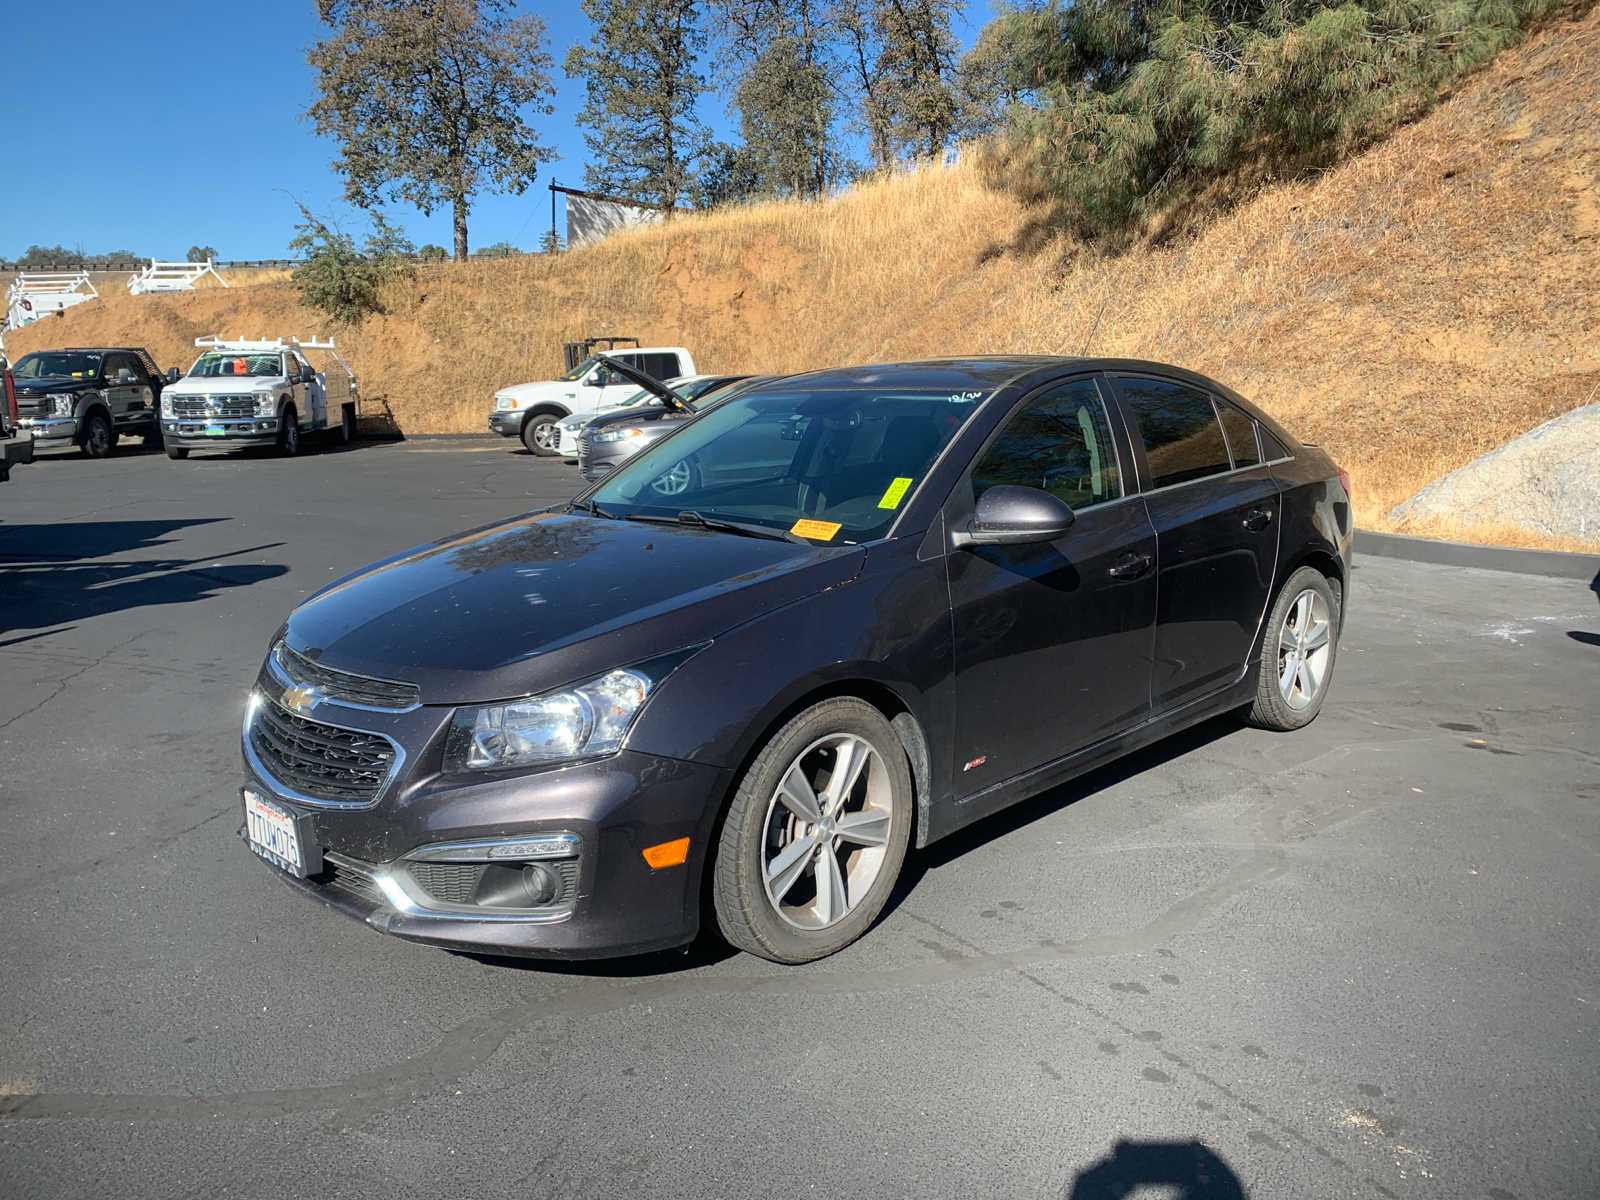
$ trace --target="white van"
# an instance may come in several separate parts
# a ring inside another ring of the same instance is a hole
[[[592,355],[559,379],[518,384],[496,391],[494,408],[489,417],[489,429],[504,436],[518,436],[533,454],[553,457],[559,453],[557,424],[568,415],[590,416],[620,405],[638,392],[638,385],[615,374]],[[662,381],[696,373],[691,354],[683,347],[644,347],[615,350],[606,355]]]

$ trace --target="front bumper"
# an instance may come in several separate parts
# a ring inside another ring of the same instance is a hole
[[[169,445],[184,448],[259,446],[276,444],[279,421],[274,417],[232,418],[210,421],[198,419],[163,419],[160,424],[164,441]]]
[[[308,866],[320,861],[323,868],[304,880],[269,865],[283,881],[380,932],[445,948],[481,953],[563,957],[598,957],[637,953],[689,943],[698,934],[701,880],[709,839],[731,774],[723,769],[625,751],[605,759],[514,777],[454,784],[437,775],[410,788],[398,787],[369,808],[321,809],[284,795],[284,789],[246,759],[246,784],[295,816],[309,846]],[[409,883],[409,864],[441,846],[558,836],[573,838],[578,849],[575,882],[568,902],[551,911],[516,913],[436,903]],[[680,866],[652,869],[640,854],[645,848],[682,837],[690,838],[689,858]]]
[[[79,434],[78,420],[74,417],[23,417],[18,422],[18,427],[31,432],[36,449],[49,449],[76,444]]]
[[[7,479],[12,467],[32,463],[34,455],[34,440],[30,431],[19,429],[10,437],[0,441],[0,481]]]
[[[525,414],[519,410],[495,410],[489,415],[488,426],[491,431],[506,437],[520,437],[523,418]]]
[[[583,424],[571,425],[559,424],[557,428],[559,433],[558,452],[562,458],[574,459],[580,457],[580,446]]]

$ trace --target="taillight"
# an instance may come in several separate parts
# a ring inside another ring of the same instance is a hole
[[[1353,504],[1353,494],[1350,474],[1344,469],[1339,467],[1338,472],[1339,479],[1349,501]]]

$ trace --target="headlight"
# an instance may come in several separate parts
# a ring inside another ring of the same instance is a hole
[[[174,403],[170,398],[163,396],[160,403],[161,416],[166,419],[172,419],[175,414]]]
[[[47,394],[46,399],[49,403],[49,411],[51,415],[60,417],[72,415],[75,408],[76,398],[73,394],[53,393]]]
[[[497,395],[495,398],[495,407],[497,411],[507,411],[516,409],[518,406],[518,400],[512,397]]]
[[[592,443],[609,443],[628,440],[645,435],[645,430],[638,427],[630,427],[618,429],[605,429],[591,436]]]
[[[259,417],[270,417],[276,415],[276,396],[257,396],[255,406],[255,414]]]
[[[619,749],[632,721],[654,686],[650,677],[638,670],[618,669],[571,689],[527,700],[456,710],[445,751],[446,771],[486,770],[543,764],[612,752]]]

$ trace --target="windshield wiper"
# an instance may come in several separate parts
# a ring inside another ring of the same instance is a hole
[[[592,498],[583,504],[569,501],[567,512],[578,511],[583,512],[593,517],[613,520],[618,519],[617,515],[599,507]]]
[[[675,516],[634,513],[627,514],[625,519],[648,522],[676,524],[772,540],[779,540],[809,546],[810,542],[788,531],[758,524],[733,521],[713,516],[709,517],[692,510],[682,510]]]

